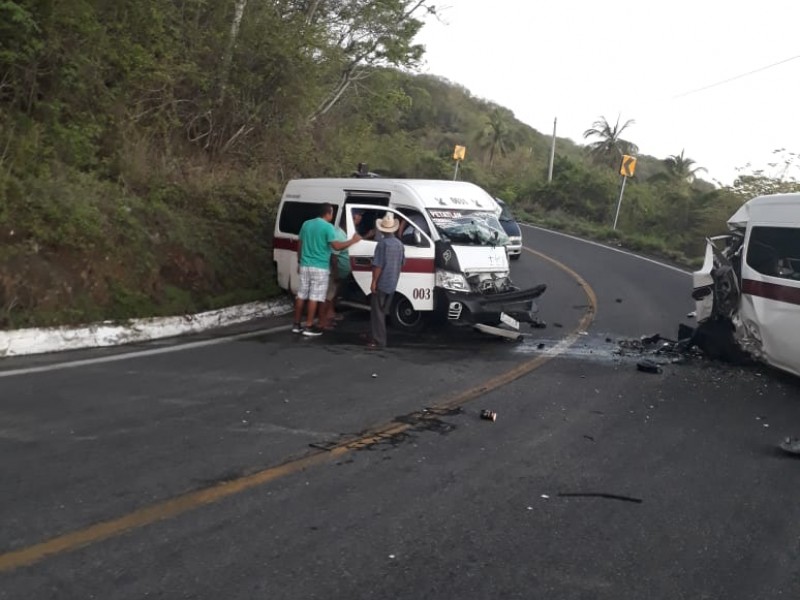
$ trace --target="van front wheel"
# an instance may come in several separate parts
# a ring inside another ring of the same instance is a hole
[[[391,309],[389,316],[391,325],[398,330],[413,333],[421,331],[424,327],[426,323],[425,314],[415,309],[407,298],[399,294],[395,294]]]

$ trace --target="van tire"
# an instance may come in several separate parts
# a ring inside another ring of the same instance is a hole
[[[510,255],[510,259],[513,260],[519,260],[521,257],[521,253],[518,254]]]
[[[412,307],[411,303],[405,296],[396,293],[394,297],[389,315],[390,322],[393,328],[403,332],[416,333],[421,331],[425,328],[427,320],[425,313],[418,311]]]

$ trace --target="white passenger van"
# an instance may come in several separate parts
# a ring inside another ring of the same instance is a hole
[[[297,179],[289,182],[281,199],[275,224],[273,243],[275,267],[280,287],[294,294],[298,286],[297,260],[298,234],[303,222],[318,215],[321,204],[328,202],[334,206],[334,222],[351,236],[354,230],[353,210],[363,211],[360,234],[373,228],[375,220],[390,212],[403,221],[417,224],[412,236],[402,235],[406,257],[390,314],[390,321],[394,327],[413,331],[421,329],[430,318],[460,325],[473,325],[487,332],[502,322],[518,330],[520,321],[532,323],[537,309],[534,299],[545,291],[545,284],[524,290],[512,283],[506,247],[508,240],[497,217],[497,205],[492,197],[478,186],[465,182],[368,178],[343,178],[339,179]],[[367,307],[371,276],[371,261],[377,241],[365,239],[348,248],[353,277],[344,295],[348,305]]]
[[[727,331],[740,348],[755,358],[800,377],[800,193],[761,196],[747,202],[728,220],[729,234],[708,239],[704,266],[695,273],[693,297],[696,302],[696,316],[702,332],[713,329],[714,338]]]

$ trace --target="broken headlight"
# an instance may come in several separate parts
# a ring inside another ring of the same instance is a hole
[[[466,279],[462,274],[440,269],[436,271],[436,286],[451,291],[469,291],[470,288]]]

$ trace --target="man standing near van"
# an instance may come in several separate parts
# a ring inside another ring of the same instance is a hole
[[[319,304],[326,300],[332,250],[338,251],[347,249],[362,239],[355,233],[348,241],[337,241],[335,228],[332,224],[333,216],[333,207],[329,202],[322,205],[319,217],[306,221],[302,226],[299,233],[298,262],[299,266],[300,283],[295,304],[293,332],[309,336],[320,336],[323,330],[313,324]],[[308,302],[307,320],[304,328],[301,324],[302,312],[307,300]]]
[[[396,289],[404,261],[404,247],[402,243],[394,234],[398,229],[400,223],[395,220],[393,213],[387,212],[384,217],[376,222],[376,227],[383,235],[376,247],[372,263],[371,302],[371,326],[372,338],[367,347],[371,349],[385,348],[387,344],[386,317],[389,312]]]

